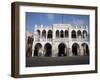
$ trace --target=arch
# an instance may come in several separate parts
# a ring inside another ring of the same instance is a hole
[[[45,38],[46,38],[46,30],[43,30],[42,33],[42,37]]]
[[[60,32],[60,37],[63,38],[64,38],[64,33],[62,29]]]
[[[77,56],[79,54],[80,50],[79,44],[75,43],[72,45],[72,51],[73,55]]]
[[[47,38],[52,38],[52,30],[49,30],[48,33]]]
[[[81,45],[83,48],[83,54],[85,55],[89,55],[89,48],[88,44],[84,43]]]
[[[34,56],[39,56],[40,53],[43,53],[39,51],[42,49],[42,45],[39,43],[38,42],[35,46],[34,52]]]
[[[83,38],[86,38],[87,36],[87,31],[85,30],[83,30]]]
[[[59,38],[59,30],[56,30],[56,38]]]
[[[76,38],[76,31],[74,30],[72,30],[71,35],[72,38]]]
[[[45,56],[49,57],[52,56],[52,47],[50,43],[46,43],[44,47]]]
[[[60,43],[58,47],[58,56],[65,56],[66,54],[65,49],[66,51],[66,45],[64,43]]]
[[[77,34],[78,37],[82,35],[80,29],[79,31],[78,29]]]
[[[40,38],[40,30],[37,30],[38,35]]]
[[[65,29],[65,37],[67,38],[69,34],[67,29],[66,31]]]

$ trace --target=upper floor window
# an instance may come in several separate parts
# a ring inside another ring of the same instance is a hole
[[[71,37],[73,38],[76,38],[76,31],[74,29],[71,33]]]

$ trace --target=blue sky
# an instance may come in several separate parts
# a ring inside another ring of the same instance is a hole
[[[79,25],[85,25],[89,26],[89,15],[81,15],[67,14],[61,14],[47,13],[40,13],[26,12],[26,31],[33,32],[34,28],[35,23],[36,24],[40,25],[41,24],[46,26],[49,25],[62,23],[66,24]]]

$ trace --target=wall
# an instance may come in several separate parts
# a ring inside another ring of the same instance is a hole
[[[14,78],[10,77],[11,60],[10,61],[11,57],[11,2],[14,1],[16,0],[13,0],[1,0],[0,5],[0,55],[1,53],[0,58],[0,80],[17,80]],[[18,79],[19,80],[100,80],[100,60],[99,56],[100,58],[100,54],[99,55],[98,53],[98,59],[99,57],[98,61],[99,73],[95,74],[88,74],[72,75],[56,76],[46,77],[32,78],[28,78],[24,79],[26,78]],[[35,2],[48,3],[65,4],[72,4],[76,5],[74,4],[81,5],[98,6],[98,14],[100,14],[100,0],[17,0],[15,1],[28,1],[33,2],[31,1]],[[100,47],[100,36],[98,36],[98,47]],[[100,34],[99,29],[100,31],[100,22],[98,25],[98,34]],[[100,16],[98,16],[98,23],[100,20]],[[99,49],[98,52],[99,54],[100,53],[100,51]]]

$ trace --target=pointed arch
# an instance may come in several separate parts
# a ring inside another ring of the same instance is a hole
[[[52,38],[52,30],[49,30],[48,33],[47,38]]]
[[[46,30],[43,30],[42,33],[42,37],[45,38],[46,38]]]
[[[59,38],[59,30],[56,30],[56,38]]]
[[[80,47],[78,43],[74,43],[72,46],[72,51],[73,55],[77,56],[78,54],[79,56],[80,51]]]
[[[65,36],[67,39],[69,35],[68,30],[65,30]]]
[[[74,30],[72,30],[71,35],[72,38],[76,38],[76,31]]]
[[[45,56],[49,57],[52,56],[52,45],[50,43],[46,43],[44,47],[45,52]]]
[[[64,38],[64,31],[62,29],[60,32],[60,38]]]

